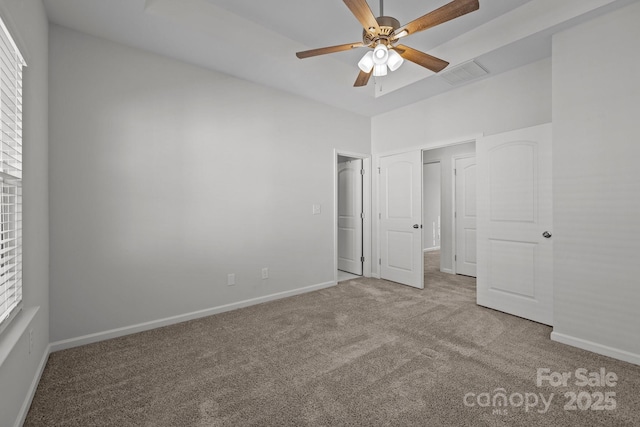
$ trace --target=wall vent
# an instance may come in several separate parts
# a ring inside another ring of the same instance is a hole
[[[486,75],[489,73],[474,60],[468,61],[448,69],[438,74],[441,77],[451,85],[455,85],[470,81]]]

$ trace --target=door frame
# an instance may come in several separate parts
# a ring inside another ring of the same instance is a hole
[[[396,154],[419,150],[422,152],[435,149],[475,142],[484,136],[483,132],[458,138],[454,138],[447,140],[441,140],[438,142],[382,152],[373,152],[373,158],[374,170],[377,171],[380,166],[380,158]],[[372,236],[371,256],[375,259],[379,259],[381,253],[380,240],[380,230],[378,216],[380,209],[379,193],[380,189],[376,171],[376,178],[372,182],[373,186],[371,190],[371,197],[373,209],[372,225],[374,232]],[[377,262],[371,265],[371,277],[380,279],[380,269]],[[421,191],[423,191],[421,182]]]
[[[476,157],[475,153],[472,155],[468,154],[452,156],[451,172],[452,178],[452,249],[452,253],[451,254],[453,262],[452,263],[452,274],[457,274],[457,264],[456,260],[457,248],[457,222],[458,220],[456,216],[457,209],[456,200],[457,193],[456,190],[457,175],[455,171],[456,167],[456,160],[474,157]]]
[[[372,162],[371,155],[346,151],[338,149],[334,149],[333,157],[334,195],[334,208],[333,215],[334,237],[333,247],[334,275],[334,282],[338,284],[338,278],[337,274],[338,268],[338,169],[338,160],[339,156],[348,157],[362,160],[364,175],[362,181],[363,211],[364,215],[363,221],[362,240],[362,251],[364,259],[363,266],[363,277],[372,277],[372,250],[371,237],[372,224],[371,193]]]

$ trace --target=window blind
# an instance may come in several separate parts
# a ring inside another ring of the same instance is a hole
[[[0,212],[0,332],[5,328],[15,314],[20,310],[22,301],[22,105],[22,68],[26,65],[23,58],[2,19],[0,18]]]

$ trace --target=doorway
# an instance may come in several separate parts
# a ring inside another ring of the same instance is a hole
[[[475,139],[463,142],[450,144],[435,148],[395,152],[379,155],[377,165],[377,249],[379,278],[422,289],[425,284],[425,249],[430,249],[438,255],[439,272],[457,274],[455,262],[457,256],[455,234],[455,158],[475,157]],[[440,217],[438,234],[438,222],[437,203],[432,203],[436,205],[434,218],[424,218],[430,207],[425,206],[425,200],[433,199],[432,195],[424,193],[434,187],[427,177],[440,167]],[[463,193],[473,198],[474,191]],[[424,166],[429,164],[435,164],[440,166]],[[430,247],[424,244],[430,240]],[[471,247],[475,248],[475,243],[470,243]]]
[[[338,281],[346,280],[363,275],[363,244],[362,240],[363,230],[363,172],[362,159],[354,158],[338,155],[337,172],[338,194],[337,218],[338,228],[338,256],[337,260],[338,266]]]
[[[370,158],[364,155],[335,151],[335,281],[339,282],[359,277],[371,275],[370,249],[367,249],[370,244],[370,197],[367,193],[370,189]]]
[[[468,268],[471,263],[475,261],[475,203],[475,177],[474,173],[475,141],[431,149],[423,150],[423,198],[424,232],[423,243],[425,255],[440,263],[440,272],[452,274],[462,274],[475,277],[475,272]],[[467,268],[461,272],[460,259]],[[434,194],[439,195],[439,201],[434,200]],[[425,284],[428,284],[429,277],[425,275]],[[440,220],[438,225],[438,215]]]

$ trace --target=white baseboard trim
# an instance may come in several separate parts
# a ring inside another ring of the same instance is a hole
[[[209,316],[270,301],[315,291],[331,287],[336,285],[336,281],[331,281],[296,289],[272,294],[193,312],[119,328],[54,342],[50,344],[50,351],[54,352],[93,343],[136,333],[187,321]]]
[[[640,365],[640,355],[590,341],[555,332],[552,332],[550,337],[552,341],[554,341],[603,355],[634,364]]]
[[[426,253],[427,252],[431,252],[440,251],[440,247],[435,247],[431,248],[426,248],[422,251]]]
[[[453,270],[451,269],[441,269],[441,272],[449,274],[455,274]]]
[[[39,365],[28,391],[17,418],[15,422],[14,427],[21,427],[25,421],[33,399],[35,395],[37,388],[51,352],[51,345],[49,344],[46,348]]]

